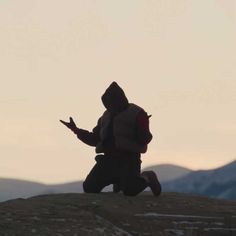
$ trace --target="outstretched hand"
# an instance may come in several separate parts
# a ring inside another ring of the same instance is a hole
[[[77,128],[78,129],[75,123],[72,118],[73,117],[68,118],[71,120],[68,122],[66,122],[62,120],[59,121],[63,124],[64,124],[64,125],[75,133],[76,133]]]

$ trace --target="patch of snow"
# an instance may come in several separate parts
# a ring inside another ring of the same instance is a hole
[[[60,222],[66,222],[66,219],[62,218],[52,218],[49,220]]]
[[[105,229],[106,228],[95,228],[95,231],[98,231],[100,233],[104,233]]]
[[[187,227],[184,229],[191,230],[198,230],[200,228],[198,227]]]
[[[40,218],[38,216],[34,216],[32,217],[31,218],[31,219],[36,221],[40,221]]]
[[[184,230],[170,229],[166,229],[165,232],[170,233],[174,233],[175,236],[185,236],[184,231]]]
[[[176,218],[191,218],[206,219],[223,219],[223,217],[218,217],[208,216],[204,216],[188,215],[183,215],[167,214],[160,214],[151,212],[149,213],[140,214],[136,214],[133,216],[137,216],[141,217],[139,216],[148,217],[164,217],[169,218],[167,217]]]
[[[130,224],[128,223],[121,223],[125,226],[130,226]]]
[[[173,221],[174,224],[191,224],[189,225],[198,224],[206,224],[206,222],[198,221],[193,222],[189,221]]]
[[[96,218],[99,220],[104,222],[112,227],[118,234],[118,235],[121,234],[128,236],[133,236],[133,235],[126,231],[115,225],[109,221],[98,215],[96,215]]]
[[[31,231],[32,233],[36,233],[38,231],[36,229],[32,229]]]
[[[217,228],[204,228],[204,231],[216,230],[229,231],[236,231],[236,228],[223,228],[217,227],[219,228],[215,227]]]
[[[220,226],[223,226],[225,224],[222,222],[216,222],[212,223],[212,224]]]
[[[174,224],[180,224],[193,225],[197,224],[197,225],[199,224],[204,225],[209,224],[208,222],[198,221],[173,221]],[[211,222],[212,226],[213,225],[223,226],[225,224],[222,222]]]

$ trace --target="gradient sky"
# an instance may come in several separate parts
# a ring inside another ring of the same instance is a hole
[[[94,149],[81,143],[73,134],[59,123],[59,119],[67,120],[69,116],[73,117],[79,127],[91,130],[104,110],[100,97],[112,81],[117,81],[124,90],[130,101],[144,107],[152,116],[150,125],[154,138],[147,153],[143,157],[143,167],[154,164],[171,163],[195,169],[203,169],[214,168],[236,159],[236,28],[236,1],[232,0],[120,0],[33,0],[0,0],[0,144],[0,177],[9,177],[39,181],[47,183],[57,183],[83,179],[94,164]]]

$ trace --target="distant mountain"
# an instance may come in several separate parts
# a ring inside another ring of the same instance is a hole
[[[150,170],[152,170],[157,174],[158,178],[162,183],[168,181],[176,179],[184,176],[193,171],[191,170],[180,166],[169,164],[162,164],[160,165],[156,165],[148,167],[143,169],[143,171]]]
[[[40,194],[46,190],[47,188],[47,186],[43,184],[30,181],[19,180],[15,179],[11,179],[1,178],[0,181],[0,201],[4,201],[9,199],[18,198],[23,198],[32,196]]]
[[[236,199],[236,160],[224,166],[216,169],[208,170],[204,170],[194,171],[182,177],[175,180],[169,181],[163,184],[163,191],[183,192],[188,193],[200,194],[212,197],[222,198],[229,199]]]
[[[180,192],[199,194],[220,198],[231,199],[236,199],[236,161],[219,168],[211,170],[192,171],[185,168],[173,165],[158,165],[142,169],[147,170],[151,169],[155,171],[162,184],[163,191]],[[45,194],[68,193],[79,193],[83,192],[82,185],[82,181],[78,181],[69,183],[54,185],[47,185],[35,182],[21,180],[0,178],[0,202],[17,198],[25,198],[37,195]],[[111,191],[111,185],[102,191]]]
[[[83,192],[82,181],[79,181],[62,184],[52,185],[48,185],[35,182],[22,180],[12,179],[0,178],[0,202],[5,201],[10,199],[21,198],[25,198],[37,195],[45,194],[68,193],[79,193]],[[158,178],[162,181],[172,180],[179,177],[184,175],[190,172],[191,170],[181,167],[173,165],[156,165],[158,166],[153,166],[143,169],[145,170],[152,169],[158,174]],[[111,191],[113,187],[109,186],[102,191]]]
[[[82,192],[82,182],[78,181],[79,182],[74,182],[62,184],[54,185],[47,185],[31,181],[29,181],[13,179],[0,178],[0,202],[5,201],[10,199],[21,198],[25,198],[37,195],[43,194],[66,193],[73,192],[77,193]]]
[[[51,193],[81,193],[83,192],[82,181],[74,181],[76,182],[71,182],[62,184],[52,185],[47,185],[46,194]]]

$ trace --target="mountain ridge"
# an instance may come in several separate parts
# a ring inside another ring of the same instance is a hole
[[[65,193],[72,192],[79,193],[83,192],[82,183],[84,181],[79,181],[67,182],[59,184],[46,184],[32,181],[15,179],[0,178],[0,202],[10,199],[19,198],[24,198],[33,196],[41,194]],[[168,179],[172,179],[185,174],[185,168],[174,165],[168,164],[163,165],[158,165],[151,167],[144,168],[143,170],[147,170],[149,168],[157,172],[158,174],[158,178],[162,181],[167,181]],[[104,189],[104,191],[111,191],[112,188],[109,186]],[[162,170],[163,166],[166,169]]]
[[[163,187],[164,191],[180,192],[200,194],[212,197],[231,199],[236,199],[236,161],[233,161],[225,165],[215,169],[194,171],[187,168],[169,164],[156,165],[143,168],[142,171],[150,169],[155,171]],[[44,194],[68,193],[70,192],[79,193],[83,192],[82,181],[76,181],[59,184],[45,184],[38,182],[23,180],[0,178],[0,202],[16,198],[25,198],[37,195]],[[104,191],[111,191],[111,186],[104,188]]]
[[[181,177],[191,172],[192,172],[192,170],[188,168],[183,167],[178,165],[170,164],[160,164],[158,165],[148,166],[142,169],[143,171],[152,170],[157,174],[159,179],[161,182],[165,182],[171,180]]]
[[[216,197],[218,198],[223,197],[227,199],[236,199],[236,161],[233,161],[221,167],[215,169],[194,171],[180,178],[170,181],[163,183],[163,187],[164,191],[172,191],[177,192],[192,193],[205,195],[211,197]]]

